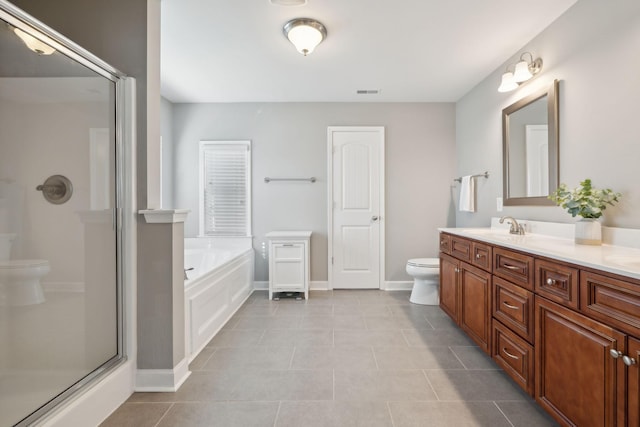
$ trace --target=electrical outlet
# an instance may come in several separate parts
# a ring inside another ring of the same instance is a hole
[[[502,212],[503,210],[503,201],[502,197],[497,197],[496,202],[497,212]]]

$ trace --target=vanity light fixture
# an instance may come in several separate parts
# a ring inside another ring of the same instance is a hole
[[[501,84],[498,89],[499,92],[507,92],[515,89],[524,82],[530,79],[535,75],[540,72],[543,63],[541,58],[534,59],[532,54],[529,52],[524,52],[520,57],[520,61],[515,64],[515,71],[513,72],[509,71],[509,65],[502,77]],[[524,57],[528,54],[532,61],[527,61]]]
[[[18,28],[14,28],[14,32],[24,43],[28,48],[39,55],[50,55],[56,51],[54,48],[45,43],[31,35]]]
[[[326,38],[327,34],[325,26],[321,23],[315,20],[308,18],[297,18],[287,22],[282,29],[284,34],[292,44],[293,43],[297,50],[305,56],[313,52],[314,49]]]

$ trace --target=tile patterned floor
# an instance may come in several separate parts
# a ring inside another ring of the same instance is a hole
[[[555,425],[485,354],[476,347],[438,307],[414,305],[408,302],[409,292],[346,290],[311,293],[309,301],[286,299],[275,302],[267,300],[267,292],[255,292],[228,323],[191,364],[192,374],[177,393],[136,393],[103,423],[103,427],[235,426],[302,427],[322,427],[357,426],[367,427],[452,426],[531,427]]]

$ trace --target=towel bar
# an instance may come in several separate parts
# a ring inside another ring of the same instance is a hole
[[[483,177],[488,178],[489,176],[489,175],[488,171],[486,171],[482,174],[476,174],[471,176],[474,177]],[[457,177],[459,178],[455,178],[454,181],[460,182],[462,181],[462,177]]]

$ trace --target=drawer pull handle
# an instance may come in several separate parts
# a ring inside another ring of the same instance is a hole
[[[520,358],[512,354],[505,348],[503,348],[503,353],[504,353],[509,357],[516,360],[520,360],[518,359]]]
[[[282,244],[283,247],[292,247],[295,245],[291,244]]]
[[[620,351],[615,349],[610,349],[610,353],[611,357],[616,358],[616,359],[622,356],[624,354]]]
[[[520,268],[519,267],[507,264],[503,264],[504,267],[510,270],[520,270]]]
[[[503,301],[503,306],[504,304],[507,308],[515,310],[519,310],[519,307],[515,306],[512,305],[505,301],[504,303]]]
[[[551,278],[549,278],[546,280],[546,284],[550,286],[554,285],[556,284],[556,280]]]

